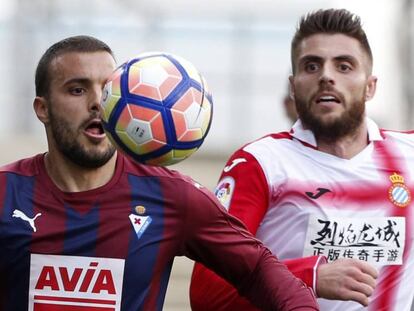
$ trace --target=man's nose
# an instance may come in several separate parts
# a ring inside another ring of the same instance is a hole
[[[334,73],[335,71],[333,67],[332,69],[332,66],[325,65],[327,66],[324,66],[321,72],[320,78],[319,79],[320,83],[323,83],[334,84],[335,80],[334,77]]]
[[[89,109],[93,111],[99,111],[101,108],[100,101],[101,103],[102,93],[102,89],[97,87],[91,93],[91,97],[89,103]]]

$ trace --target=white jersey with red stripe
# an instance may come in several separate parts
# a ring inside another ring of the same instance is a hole
[[[413,221],[414,165],[414,133],[380,130],[374,122],[366,118],[369,142],[365,149],[349,160],[319,151],[313,133],[304,129],[299,120],[293,127],[290,133],[282,133],[266,136],[243,147],[231,157],[216,188],[216,195],[230,212],[244,221],[249,229],[282,260],[318,255],[326,256],[329,262],[340,258],[355,258],[370,262],[378,268],[379,274],[377,285],[368,307],[364,309],[359,303],[319,299],[321,310],[328,311],[379,310],[394,311],[409,311],[414,295],[414,252],[412,247],[414,235]]]

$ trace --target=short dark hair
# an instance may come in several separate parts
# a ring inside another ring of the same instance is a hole
[[[78,36],[69,37],[58,42],[49,47],[40,59],[36,69],[35,78],[35,86],[36,96],[48,96],[51,79],[49,69],[51,62],[60,55],[70,52],[98,52],[100,51],[107,52],[114,57],[114,55],[110,47],[105,43],[91,36],[80,35]]]
[[[370,65],[372,68],[373,59],[372,52],[365,32],[362,28],[360,17],[344,9],[327,9],[325,10],[318,10],[304,15],[300,20],[294,36],[291,43],[291,61],[293,74],[295,70],[294,58],[297,56],[299,43],[306,38],[316,34],[324,33],[325,34],[334,34],[339,33],[357,39],[368,56],[370,61]]]

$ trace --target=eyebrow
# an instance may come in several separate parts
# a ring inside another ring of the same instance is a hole
[[[71,79],[70,79],[64,82],[63,85],[68,85],[74,83],[82,84],[85,85],[90,83],[90,79],[86,78],[73,78]]]
[[[299,59],[299,64],[302,64],[308,62],[316,62],[321,63],[323,60],[323,58],[315,55],[306,55]]]
[[[315,55],[306,55],[300,59],[299,62],[300,65],[307,62],[313,62],[322,63],[324,59],[325,58]],[[349,62],[353,64],[357,63],[356,59],[354,56],[345,54],[343,55],[339,55],[334,57],[333,59],[336,61],[344,61]]]
[[[344,61],[349,62],[353,64],[357,63],[357,59],[354,56],[350,55],[340,55],[334,58],[334,59],[338,61]]]

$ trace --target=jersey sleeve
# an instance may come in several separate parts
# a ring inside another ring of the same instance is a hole
[[[245,224],[249,231],[255,235],[260,223],[262,220],[269,204],[269,189],[267,181],[262,169],[256,159],[250,153],[240,150],[233,154],[225,166],[215,191],[216,195],[222,204],[230,213],[238,218]]]
[[[220,201],[229,211],[229,213],[235,216],[243,222],[251,233],[256,234],[258,228],[267,210],[269,203],[269,189],[267,181],[262,169],[256,159],[249,153],[239,149],[228,161],[223,171],[215,191],[216,195]],[[239,295],[236,289],[223,279],[207,268],[200,263],[196,263],[193,271],[190,288],[190,300],[193,311],[213,310],[222,311],[239,310],[243,311],[258,310],[247,300]],[[292,273],[303,280],[309,287],[316,288],[316,273],[318,265],[325,261],[324,257],[313,256],[311,257],[288,260],[284,262]]]
[[[245,297],[255,305],[263,310],[318,310],[316,300],[312,291],[301,280],[297,278],[259,241],[250,234],[239,220],[227,213],[214,196],[206,190],[185,191],[182,203],[186,206],[187,211],[184,217],[185,228],[182,248],[184,255],[203,264],[235,287],[239,294]]]
[[[200,263],[196,262],[191,276],[190,293],[190,302],[192,311],[208,311],[212,310],[219,311],[231,311],[235,310],[244,311],[255,311],[259,309],[254,306],[245,298],[239,295],[236,289],[225,280],[209,269]],[[303,280],[309,287],[316,288],[316,271],[320,264],[326,263],[326,257],[312,256],[311,257],[301,258],[290,260],[282,261],[295,276]]]

